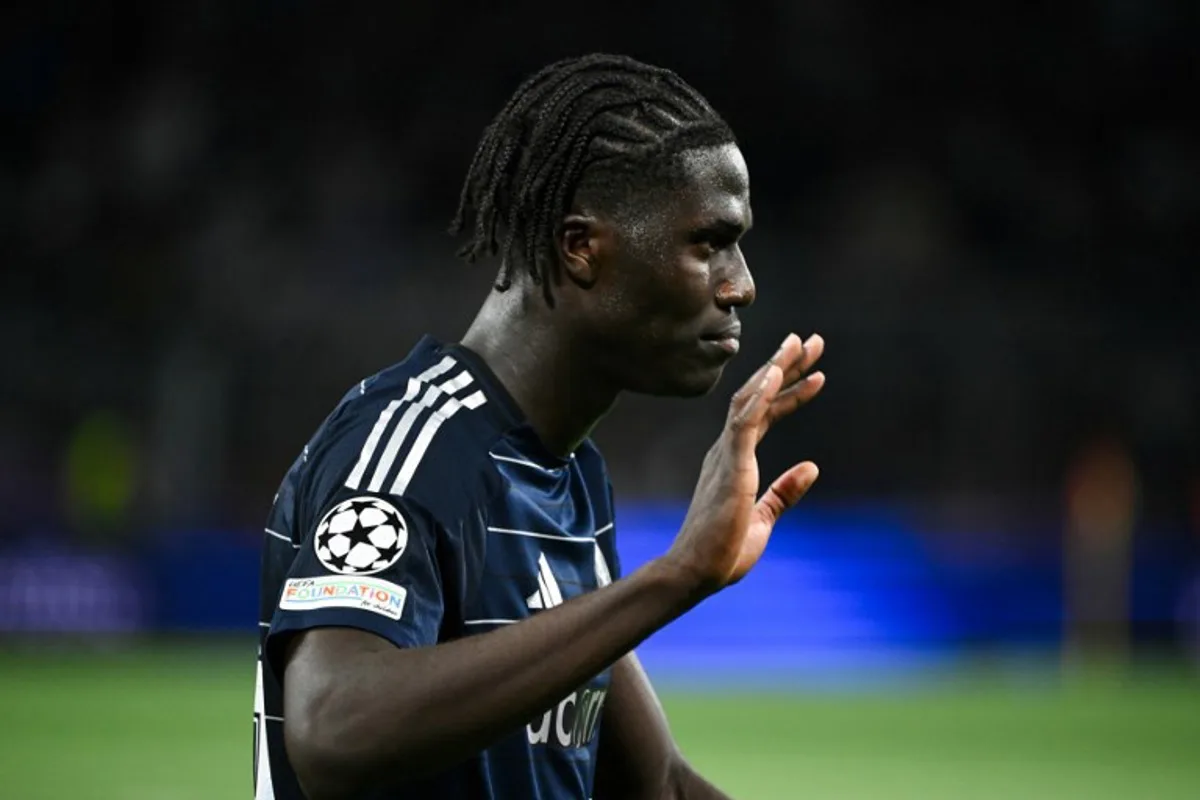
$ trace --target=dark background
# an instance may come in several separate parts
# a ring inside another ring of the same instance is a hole
[[[446,230],[480,132],[523,77],[555,58],[611,50],[675,69],[713,102],[738,134],[750,167],[756,227],[743,243],[760,295],[745,317],[744,350],[710,398],[692,401],[624,397],[597,433],[616,482],[618,547],[627,572],[669,546],[730,393],[789,331],[826,336],[828,385],[819,399],[772,433],[759,453],[767,474],[809,457],[823,468],[816,490],[781,523],[754,573],[653,636],[637,651],[664,695],[676,737],[694,765],[736,797],[937,798],[1194,798],[1199,779],[1196,676],[1200,674],[1200,224],[1200,5],[1193,0],[933,4],[876,0],[699,0],[681,3],[318,2],[314,0],[6,3],[0,18],[0,715],[0,784],[23,800],[238,797],[249,783],[255,618],[262,522],[284,470],[348,386],[403,357],[422,333],[457,339],[489,289],[496,264],[463,265]]]
[[[1110,453],[1134,484],[1136,541],[1166,542],[1172,558],[1194,559],[1200,525],[1200,285],[1195,228],[1200,215],[1200,145],[1195,121],[1198,5],[1181,1],[946,6],[840,1],[586,6],[459,3],[328,4],[284,2],[44,3],[0,11],[3,139],[0,173],[0,228],[5,254],[0,294],[0,539],[127,546],[201,526],[255,532],[286,465],[347,386],[403,356],[422,332],[457,338],[488,290],[494,264],[463,265],[445,229],[479,133],[521,78],[554,58],[596,50],[620,51],[675,69],[711,99],[737,132],[751,168],[756,228],[744,244],[760,293],[746,320],[745,352],[712,397],[692,402],[626,397],[597,433],[623,500],[686,499],[733,387],[790,330],[827,337],[825,395],[763,444],[766,470],[811,457],[824,469],[813,503],[899,507],[917,515],[916,536],[952,548],[1057,547],[1069,474],[1086,453]]]

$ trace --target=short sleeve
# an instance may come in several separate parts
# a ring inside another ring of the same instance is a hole
[[[317,627],[350,627],[374,633],[403,648],[435,644],[443,615],[442,587],[437,557],[438,525],[420,505],[404,498],[341,488],[313,518],[317,520],[302,541],[281,588],[267,638],[266,654],[278,674],[282,674],[283,647],[290,634]]]

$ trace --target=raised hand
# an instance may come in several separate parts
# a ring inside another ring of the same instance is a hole
[[[707,453],[685,521],[666,558],[675,562],[694,576],[703,592],[714,592],[741,579],[761,557],[777,519],[805,495],[817,478],[818,468],[811,462],[800,462],[775,479],[759,498],[759,472],[755,448],[773,424],[814,398],[826,381],[822,372],[808,372],[823,354],[824,340],[814,333],[806,342],[790,333],[774,356],[748,380],[732,398],[724,430]]]

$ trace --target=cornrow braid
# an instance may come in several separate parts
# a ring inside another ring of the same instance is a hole
[[[451,232],[457,234],[471,227],[471,238],[458,253],[471,262],[483,256],[501,255],[502,265],[495,286],[502,291],[512,286],[513,270],[522,265],[542,289],[547,303],[554,305],[552,287],[562,279],[556,242],[562,218],[569,212],[576,190],[585,174],[630,180],[639,167],[691,148],[735,142],[732,131],[701,95],[673,72],[618,55],[595,54],[553,63],[524,81],[484,132],[465,179]]]

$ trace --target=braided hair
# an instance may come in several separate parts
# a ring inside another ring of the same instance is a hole
[[[557,241],[560,223],[569,210],[581,182],[612,195],[630,190],[636,180],[658,175],[673,155],[688,149],[734,143],[733,132],[700,94],[670,70],[647,65],[626,56],[595,54],[552,63],[524,81],[484,132],[467,174],[450,232],[462,233],[473,217],[472,237],[458,253],[471,263],[481,256],[500,255],[503,262],[494,287],[502,291],[511,286],[514,269],[523,265],[536,285],[541,284],[547,304],[553,305],[552,285],[561,280]]]

